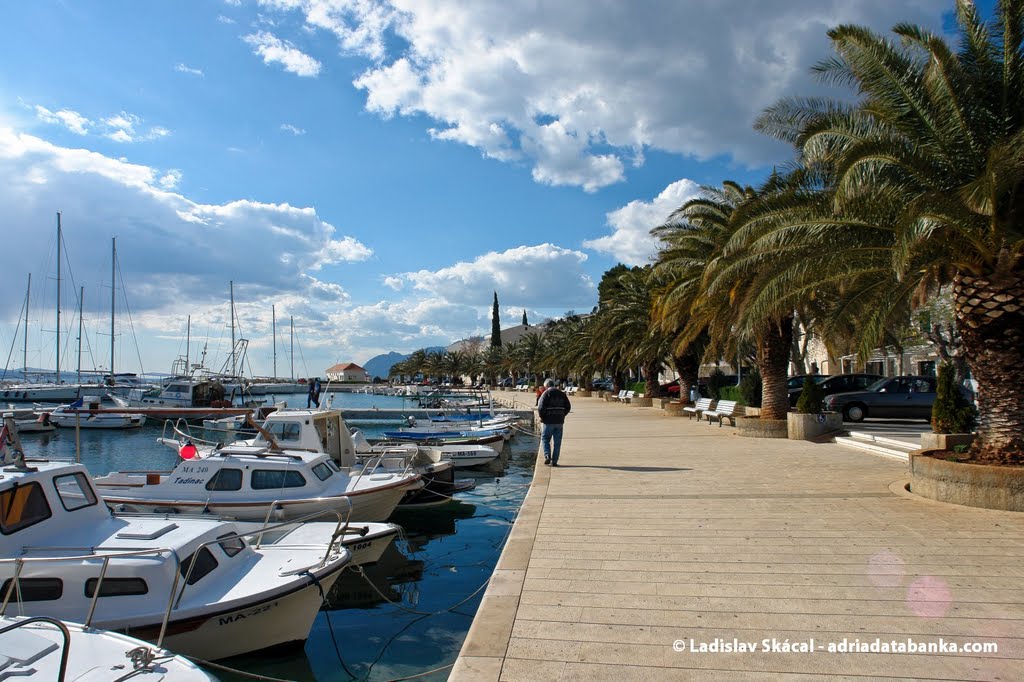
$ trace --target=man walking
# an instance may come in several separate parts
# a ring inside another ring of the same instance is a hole
[[[538,400],[538,412],[543,426],[541,435],[545,460],[545,465],[558,466],[559,455],[565,417],[571,410],[571,405],[567,395],[556,386],[554,380],[549,378],[544,383],[545,390]]]

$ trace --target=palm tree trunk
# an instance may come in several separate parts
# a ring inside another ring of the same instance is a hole
[[[680,390],[680,399],[684,402],[688,402],[690,389],[698,385],[699,377],[700,359],[699,355],[695,352],[688,350],[683,355],[675,356],[674,361],[677,373],[679,374]]]
[[[1024,275],[1017,271],[1004,276],[987,279],[958,274],[954,282],[955,312],[969,367],[978,384],[979,419],[977,437],[970,453],[974,461],[1024,465]]]
[[[787,382],[793,331],[793,315],[791,314],[770,325],[759,340],[757,348],[757,363],[762,379],[762,395],[761,418],[775,420],[786,419],[789,408],[789,400]]]
[[[652,398],[661,398],[663,394],[660,387],[659,378],[660,363],[656,362],[652,362],[644,366],[645,382],[645,397]]]

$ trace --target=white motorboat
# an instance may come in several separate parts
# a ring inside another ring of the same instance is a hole
[[[3,416],[13,418],[19,433],[40,433],[51,432],[56,429],[56,425],[50,421],[50,410],[38,408],[17,408],[8,403],[7,408],[2,410]]]
[[[429,461],[449,462],[456,468],[463,468],[488,464],[500,456],[499,450],[486,445],[420,445],[413,443],[385,443],[374,445],[370,444],[363,434],[356,429],[352,434],[357,453],[361,455],[371,455],[385,453],[412,452]]]
[[[137,428],[143,426],[146,420],[146,415],[139,414],[98,411],[103,409],[100,396],[85,396],[70,404],[58,407],[50,413],[50,420],[58,426],[67,428],[106,429],[116,429]]]
[[[93,480],[110,505],[127,510],[219,514],[243,520],[263,520],[271,510],[273,518],[281,522],[326,509],[345,509],[351,504],[353,520],[362,521],[385,521],[408,491],[422,488],[421,476],[409,468],[383,470],[377,463],[357,464],[349,432],[314,410],[282,410],[270,416],[284,413],[286,417],[266,422],[257,438],[218,447],[194,445],[178,431],[178,439],[160,438],[163,443],[178,447],[182,460],[173,471],[117,472]]]
[[[286,541],[263,545],[249,543],[234,523],[220,519],[117,515],[108,510],[82,465],[42,461],[26,463],[11,420],[6,420],[1,442],[4,452],[17,455],[0,477],[0,596],[0,615],[28,615],[65,619],[146,639],[181,654],[207,660],[220,659],[306,638],[325,595],[351,557],[334,539],[345,521],[308,523],[301,544]]]
[[[126,680],[138,678],[153,682],[164,680],[176,682],[215,682],[216,678],[209,675],[189,660],[162,649],[155,649],[147,642],[121,634],[50,618],[16,618],[1,616],[0,621],[0,679],[20,679],[28,677],[43,680],[65,680],[69,682],[89,682],[101,680]]]

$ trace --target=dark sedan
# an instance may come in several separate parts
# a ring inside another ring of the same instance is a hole
[[[811,376],[820,386],[823,396],[840,393],[865,390],[883,377],[873,374],[852,373],[848,374],[841,374],[824,377]],[[795,406],[803,390],[803,381],[796,387],[790,386],[789,397],[790,406]]]
[[[922,376],[898,376],[879,380],[863,391],[833,394],[825,398],[825,408],[831,411],[842,412],[844,421],[860,422],[867,417],[920,419],[929,419],[931,415],[932,405],[936,397],[936,381],[934,377]]]

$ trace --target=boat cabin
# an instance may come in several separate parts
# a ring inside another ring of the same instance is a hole
[[[263,432],[258,433],[252,444],[273,451],[275,443],[271,443],[266,437],[271,436],[280,450],[306,450],[311,452],[326,453],[342,468],[356,466],[355,447],[350,433],[339,410],[333,409],[327,410],[290,409],[285,408],[276,411],[268,415],[262,425]]]

